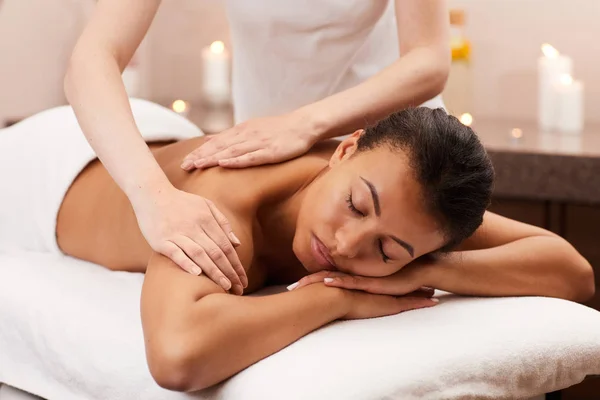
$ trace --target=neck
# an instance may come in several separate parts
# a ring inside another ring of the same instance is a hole
[[[315,159],[300,168],[292,168],[282,181],[282,185],[277,185],[276,195],[272,197],[272,201],[265,202],[258,213],[258,219],[261,227],[263,243],[260,255],[268,267],[275,280],[284,281],[297,279],[307,273],[294,254],[292,247],[300,208],[307,191],[327,169],[327,162],[321,159]]]

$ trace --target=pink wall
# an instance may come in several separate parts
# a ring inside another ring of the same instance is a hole
[[[600,123],[600,114],[596,110],[600,100],[600,43],[597,39],[600,35],[600,1],[596,0],[449,0],[450,6],[463,7],[467,12],[467,33],[472,42],[473,50],[474,115],[478,116],[523,119],[534,119],[536,115],[537,99],[537,59],[541,53],[540,44],[549,42],[563,53],[573,57],[574,77],[583,81],[585,86],[586,118],[588,122]]]
[[[600,54],[600,42],[594,39],[600,37],[600,0],[449,0],[449,5],[463,7],[467,13],[467,32],[473,44],[472,76],[474,87],[474,116],[525,119],[534,119],[536,103],[536,61],[541,43],[549,42],[574,59],[575,77],[585,82],[586,98],[586,117],[589,122],[600,122],[600,113],[595,113],[595,106],[600,100],[600,78],[597,74]],[[70,51],[93,7],[94,0],[4,0],[0,10],[0,119],[27,114],[63,103],[62,78]],[[157,101],[167,101],[177,97],[189,99],[197,98],[200,87],[201,65],[200,52],[202,47],[217,39],[228,41],[227,23],[221,0],[165,0],[140,53],[143,65],[144,96]]]

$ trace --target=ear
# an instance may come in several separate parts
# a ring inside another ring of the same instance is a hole
[[[329,161],[329,167],[332,167],[349,158],[354,154],[357,148],[357,142],[360,137],[365,131],[361,129],[356,131],[341,142],[334,153],[331,157]]]

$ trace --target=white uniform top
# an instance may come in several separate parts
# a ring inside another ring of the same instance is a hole
[[[234,50],[233,54],[232,85],[236,122],[241,122],[251,118],[285,113],[361,83],[398,59],[399,48],[394,5],[394,1],[386,0],[228,0],[227,5]],[[432,107],[444,107],[439,96],[424,104]]]

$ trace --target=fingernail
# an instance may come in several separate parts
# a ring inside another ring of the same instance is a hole
[[[433,302],[438,303],[439,301],[439,299],[437,298],[431,298],[430,300]]]
[[[222,277],[222,278],[219,279],[219,281],[221,285],[225,290],[229,290],[231,287],[231,283],[227,279]]]
[[[200,275],[202,271],[201,270],[199,267],[196,266],[192,268],[192,272],[193,274],[198,276],[199,275]]]
[[[237,245],[241,245],[241,243],[240,241],[233,232],[230,232],[229,235],[229,237],[233,243]]]
[[[242,282],[244,288],[247,288],[248,286],[248,281],[247,276],[246,278],[245,276],[241,278],[241,282]]]
[[[190,168],[193,164],[193,162],[189,160],[185,160],[181,165],[182,170],[183,169],[187,169]]]
[[[327,283],[331,283],[335,280],[332,278],[324,278],[324,282]]]
[[[297,282],[292,284],[288,286],[287,285],[287,290],[290,291],[296,288],[299,284],[299,282]]]
[[[242,286],[235,284],[237,285],[233,285],[233,292],[238,295],[242,295],[243,294],[243,290]]]

